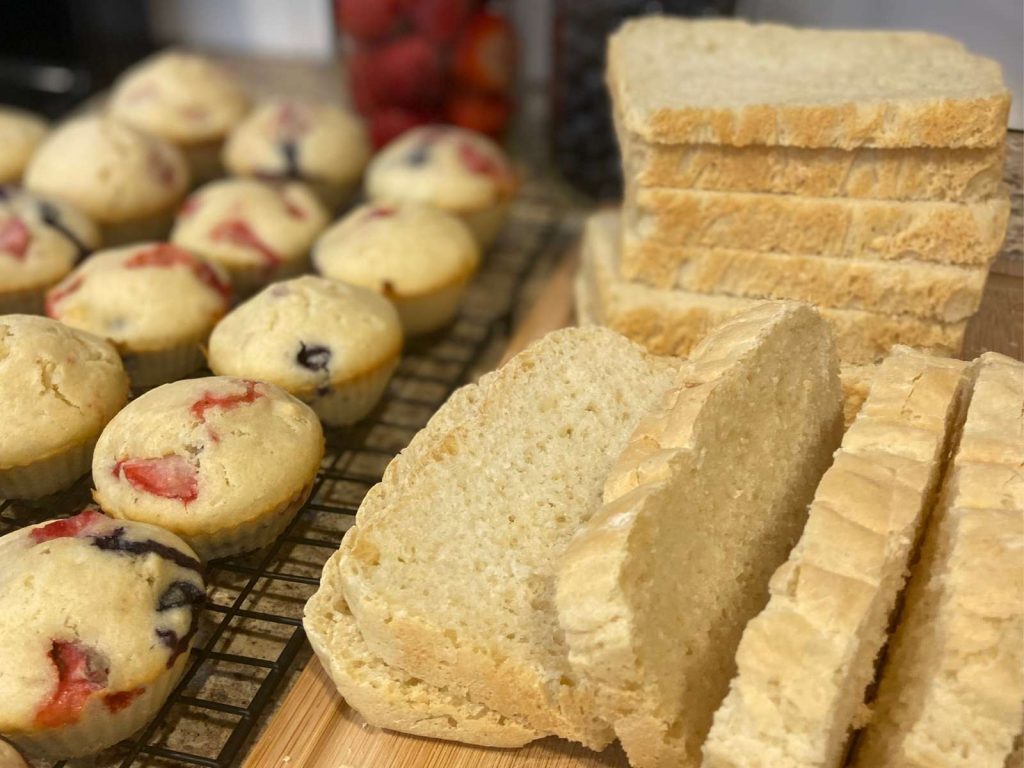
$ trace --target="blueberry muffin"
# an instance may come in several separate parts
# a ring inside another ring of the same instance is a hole
[[[70,326],[107,338],[119,351],[134,388],[143,389],[187,376],[202,366],[203,357],[201,349],[216,323],[228,310],[231,294],[229,282],[222,269],[195,256],[181,247],[166,243],[145,243],[97,252],[47,293],[45,310],[48,316]]]
[[[71,206],[52,200],[40,198],[13,186],[0,186],[0,314],[17,313],[43,313],[43,294],[66,275],[80,259],[99,245],[99,230],[91,220]]]
[[[336,210],[351,197],[370,158],[370,144],[362,124],[356,116],[329,104],[288,99],[275,99],[262,104],[234,129],[225,144],[223,159],[228,172],[237,176],[252,176],[266,179],[297,180],[304,182],[317,193],[328,210]]]
[[[326,277],[373,289],[388,298],[396,307],[406,336],[433,331],[447,324],[455,314],[466,286],[480,264],[479,249],[468,227],[459,219],[436,208],[413,203],[392,205],[378,203],[360,206],[324,233],[314,246],[313,259],[317,272]]]
[[[192,183],[199,184],[221,175],[220,154],[225,137],[247,112],[249,104],[246,94],[234,76],[220,65],[201,55],[179,51],[167,51],[148,58],[126,71],[116,82],[109,104],[109,112],[115,118],[159,137],[181,149],[189,166]]]
[[[190,196],[178,215],[171,237],[173,242],[223,267],[229,274],[236,293],[241,296],[249,295],[267,283],[300,274],[308,268],[309,251],[315,239],[328,223],[327,213],[313,192],[303,184],[295,182],[275,184],[249,179],[225,179],[205,185]]]
[[[188,546],[173,534],[155,526],[114,520],[91,508],[71,518],[50,521],[15,531],[0,538],[0,735],[31,755],[52,760],[93,754],[133,734],[154,716],[185,670],[206,594],[198,560]]]
[[[516,175],[503,151],[492,141],[481,134],[451,126],[424,126],[407,132],[384,148],[369,165],[366,184],[368,197],[375,201],[389,203],[408,201],[429,204],[460,217],[468,224],[482,247],[486,248],[494,239],[504,220],[508,204],[517,189]]]
[[[94,498],[113,517],[155,524],[180,536],[205,560],[258,549],[272,542],[282,532],[308,497],[323,454],[324,438],[318,418],[309,407],[272,384],[225,377],[213,377],[174,382],[157,388],[134,400],[109,423],[98,441],[93,460]]]
[[[0,316],[0,484],[0,498],[38,498],[65,488],[89,470],[93,447],[104,426],[127,401],[129,392],[128,379],[116,350],[105,340],[44,317],[12,314]]]
[[[189,185],[189,176],[184,157],[176,147],[154,136],[107,117],[89,116],[73,120],[54,130],[34,155],[25,173],[25,187],[39,195],[59,199],[75,206],[100,225],[104,244],[108,247],[133,242],[165,238],[173,217]]]
[[[209,341],[208,362],[214,373],[270,381],[311,405],[323,422],[331,426],[344,426],[360,420],[378,402],[397,363],[402,345],[401,325],[394,306],[373,290],[311,276],[306,276],[272,285],[228,314],[214,330]]]
[[[0,185],[19,181],[32,155],[45,136],[48,128],[45,120],[29,112],[10,107],[0,107]]]

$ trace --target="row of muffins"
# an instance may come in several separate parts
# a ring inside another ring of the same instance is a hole
[[[278,175],[260,169],[261,145],[237,128],[223,148],[183,129],[174,138],[186,154],[130,126],[114,97],[109,116],[76,120],[57,130],[42,148],[74,129],[42,178],[52,189],[32,183],[0,192],[0,420],[0,497],[40,497],[92,470],[94,497],[108,515],[89,510],[69,519],[37,524],[0,538],[0,634],[6,635],[0,661],[0,735],[35,755],[60,758],[94,753],[126,737],[152,718],[184,671],[205,595],[201,562],[258,548],[276,539],[309,495],[324,449],[322,425],[354,422],[377,402],[397,362],[403,335],[430,331],[450,320],[514,189],[514,178],[500,150],[472,134],[442,127],[423,129],[395,142],[376,159],[366,186],[373,203],[356,209],[328,230],[330,190],[295,182],[295,167],[285,166],[286,182],[227,180],[206,185],[182,203],[189,174],[221,155],[234,172],[250,161],[255,177]],[[212,328],[206,355],[213,371],[232,375],[173,381],[129,401],[129,383],[148,386],[185,375],[202,363],[201,346]],[[146,78],[123,79],[159,129],[163,86],[146,93]],[[282,115],[283,103],[252,111],[280,137],[280,123],[304,124],[301,114]],[[44,298],[47,317],[4,313],[4,299]],[[304,145],[274,149],[287,163],[314,153]],[[98,225],[75,208],[78,193],[102,212]],[[320,277],[287,277],[305,271],[309,250]],[[127,240],[133,244],[98,252],[76,266],[86,253]],[[262,290],[230,312],[231,299]],[[165,90],[183,99],[190,90],[169,86]],[[117,604],[119,622],[109,622],[109,605]],[[148,201],[145,213],[130,209],[134,201]],[[67,579],[86,568],[92,578]],[[171,242],[163,240],[176,213]],[[263,152],[268,165],[281,159]]]

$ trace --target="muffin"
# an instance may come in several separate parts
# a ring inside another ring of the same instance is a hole
[[[158,525],[179,535],[205,560],[256,550],[276,540],[308,497],[323,455],[323,432],[315,412],[273,384],[225,377],[211,377],[174,382],[157,388],[134,400],[108,424],[97,444],[93,459],[94,499],[113,517]]]
[[[228,311],[231,293],[227,277],[221,269],[172,244],[162,243],[145,243],[97,252],[47,293],[45,310],[48,316],[65,324],[108,339],[119,351],[134,389],[147,388],[185,377],[203,365],[202,347],[218,320]]]
[[[369,165],[366,182],[367,194],[372,200],[387,203],[418,202],[432,205],[462,218],[470,228],[483,248],[492,243],[504,220],[508,204],[517,189],[516,177],[504,153],[494,142],[480,134],[454,126],[423,126],[407,132],[384,148]]]
[[[19,181],[32,155],[45,136],[49,126],[44,119],[29,112],[10,107],[0,107],[0,185]]]
[[[232,131],[224,147],[223,160],[225,166],[231,175],[283,180],[299,180],[309,185],[318,195],[328,210],[336,210],[351,197],[370,158],[370,145],[362,124],[356,116],[329,104],[276,98],[259,106]]]
[[[185,543],[167,530],[141,523],[116,521],[90,508],[76,516],[23,528],[0,538],[0,734],[30,755],[53,760],[92,754],[125,739],[152,719],[184,672],[198,626],[205,590],[198,559]]]
[[[311,406],[325,424],[341,427],[355,422],[367,414],[379,400],[398,361],[402,344],[401,326],[395,308],[385,299],[370,289],[310,276],[306,276],[272,285],[228,314],[211,333],[207,357],[212,372],[273,382]]]
[[[67,487],[89,469],[93,447],[104,426],[127,401],[129,392],[128,378],[114,347],[103,339],[43,317],[13,314],[0,316],[0,488],[0,498],[38,498]]]
[[[315,239],[328,223],[328,215],[314,193],[302,183],[273,184],[250,179],[225,179],[205,185],[190,196],[178,216],[171,237],[173,242],[206,258],[227,270],[237,295],[246,296],[270,282],[300,274],[308,269],[308,253]]]
[[[25,173],[25,187],[38,194],[63,200],[75,206],[100,225],[104,244],[108,246],[165,238],[174,215],[188,187],[189,178],[185,160],[177,148],[156,137],[107,117],[87,116],[69,122],[56,129],[35,153]]]
[[[66,275],[83,256],[99,246],[99,231],[94,223],[71,206],[52,200],[42,199],[13,186],[0,186],[0,314],[17,313],[43,313],[43,294]]]
[[[366,287],[381,293],[395,305],[406,335],[430,332],[448,323],[455,314],[467,284],[479,266],[479,249],[468,227],[459,219],[436,208],[412,203],[397,205],[371,204],[359,207],[326,231],[316,243],[313,254],[314,265],[319,273],[328,278]]]
[[[139,129],[144,130],[180,148],[189,167],[192,183],[199,184],[221,175],[220,154],[225,137],[247,112],[249,105],[245,92],[232,74],[208,58],[196,54],[177,51],[168,51],[147,58],[126,71],[116,82],[109,103],[109,111],[112,116]]]

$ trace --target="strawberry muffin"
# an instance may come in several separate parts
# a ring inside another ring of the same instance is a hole
[[[109,423],[98,442],[93,461],[94,498],[113,517],[156,524],[179,535],[205,560],[251,551],[271,543],[282,532],[308,497],[323,455],[324,441],[319,419],[310,408],[272,384],[220,376],[175,382],[157,388],[133,401]]]
[[[171,237],[173,242],[227,269],[237,295],[247,296],[268,283],[303,273],[308,267],[309,251],[315,239],[328,223],[328,214],[314,193],[305,185],[295,182],[276,184],[249,179],[225,179],[205,185],[190,196],[178,215]]]
[[[39,498],[67,487],[88,470],[94,445],[104,426],[127,401],[129,393],[128,379],[116,350],[105,340],[44,317],[12,314],[0,316],[0,492],[0,498]]]
[[[225,146],[223,156],[224,164],[231,175],[283,180],[299,180],[310,186],[318,195],[328,210],[335,211],[351,197],[370,158],[370,144],[362,124],[356,116],[329,104],[288,99],[275,99],[262,104],[233,130]]]
[[[360,420],[379,402],[399,358],[403,338],[397,311],[386,299],[370,289],[310,276],[274,284],[233,310],[218,324],[210,338],[207,361],[213,373],[271,381],[310,405],[323,422],[331,426],[344,426]]]
[[[486,248],[495,238],[504,220],[508,205],[517,188],[516,176],[506,156],[497,144],[481,134],[454,126],[424,126],[409,131],[393,141],[374,158],[367,172],[366,193],[372,200],[385,203],[418,202],[432,205],[460,217],[468,224],[482,247]]]
[[[25,187],[39,195],[59,199],[73,205],[101,225],[103,244],[111,246],[166,237],[171,221],[190,183],[185,159],[177,148],[156,137],[108,117],[88,116],[70,121],[53,131],[33,157],[25,173]]]
[[[92,221],[69,205],[38,197],[13,186],[0,186],[0,314],[15,313],[42,313],[44,293],[70,272],[78,261],[99,245],[99,230]]]
[[[0,107],[0,185],[19,181],[32,155],[47,133],[48,126],[45,120],[29,112],[10,107]]]
[[[228,278],[222,269],[199,258],[182,248],[168,243],[144,243],[98,252],[83,263],[47,294],[45,308],[48,316],[70,326],[107,338],[119,351],[134,388],[143,389],[187,376],[203,365],[202,347],[215,325],[228,310],[231,294]]]
[[[205,600],[204,583],[195,553],[174,534],[154,526],[111,519],[91,508],[75,516],[23,528],[0,538],[0,735],[32,756],[55,760],[94,754],[133,734],[154,716],[184,672]]]
[[[225,137],[247,112],[249,104],[246,94],[234,76],[224,68],[207,58],[196,54],[179,51],[167,51],[146,59],[126,71],[115,84],[109,104],[109,113],[119,120],[159,137],[181,149],[189,166],[192,182],[199,184],[221,175],[220,154]]]
[[[436,208],[413,203],[399,205],[371,204],[358,207],[322,235],[314,248],[313,259],[317,272],[326,277],[373,289],[387,298],[396,306],[405,334],[412,335],[433,331],[447,324],[457,312],[460,300],[480,261],[479,248],[467,226],[459,219]]]

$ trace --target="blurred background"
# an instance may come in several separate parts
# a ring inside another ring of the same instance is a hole
[[[625,18],[641,14],[732,15],[811,26],[925,29],[957,37],[975,51],[998,59],[1014,96],[1011,128],[1023,128],[1021,40],[1024,28],[1024,4],[1019,0],[653,0],[146,0],[5,0],[0,6],[0,100],[59,117],[105,88],[124,67],[159,47],[179,45],[222,54],[242,77],[257,86],[271,79],[276,90],[342,101],[363,113],[378,147],[411,125],[451,121],[510,142],[522,161],[555,171],[575,190],[600,200],[620,196],[620,169],[603,82],[604,38]]]

